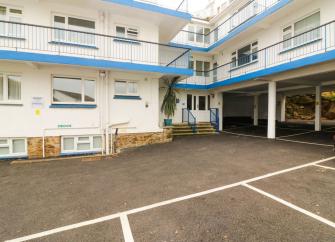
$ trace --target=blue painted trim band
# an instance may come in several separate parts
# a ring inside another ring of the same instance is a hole
[[[81,44],[71,43],[59,41],[50,41],[49,44],[61,45],[70,46],[85,48],[96,49],[98,49],[98,47],[89,45],[85,45]]]
[[[60,153],[60,156],[66,157],[67,156],[74,156],[89,155],[95,155],[101,153],[101,151],[89,151],[87,152],[75,152],[63,153],[65,152]]]
[[[8,157],[4,156],[2,157],[0,157],[1,162],[2,161],[6,161],[19,160],[24,159],[24,160],[28,159],[28,156],[6,156]]]
[[[130,100],[141,100],[143,99],[139,96],[135,96],[119,95],[114,95],[114,99]]]
[[[117,4],[124,5],[129,7],[142,9],[142,10],[154,12],[175,17],[181,18],[189,21],[192,19],[192,15],[188,13],[162,7],[148,3],[141,2],[133,0],[103,0],[103,1]]]
[[[325,62],[335,59],[335,50],[333,50],[328,52],[304,58],[294,61],[276,66],[253,72],[247,74],[232,78],[216,82],[208,85],[186,84],[176,84],[176,88],[183,89],[205,90],[222,87],[257,78],[266,76],[283,72],[300,68]]]
[[[4,50],[0,50],[0,59],[7,60],[29,61],[43,63],[59,64],[74,65],[88,67],[94,67],[99,68],[128,70],[146,72],[152,72],[164,74],[169,74],[187,76],[193,76],[193,70],[184,68],[170,67],[154,65],[141,64],[126,62],[122,62],[102,60],[91,59],[87,58],[66,56],[46,54],[23,52],[10,51]]]
[[[97,108],[97,105],[83,104],[52,104],[48,107],[51,108],[67,108],[76,109],[74,108],[83,109],[93,109]]]
[[[171,43],[172,46],[179,47],[190,48],[194,51],[205,52],[209,52],[218,47],[229,40],[235,37],[239,34],[257,23],[267,17],[271,15],[280,9],[292,2],[294,0],[282,0],[276,4],[268,9],[262,13],[250,19],[231,31],[231,32],[221,39],[208,47],[199,47],[188,45],[179,44],[175,43]]]

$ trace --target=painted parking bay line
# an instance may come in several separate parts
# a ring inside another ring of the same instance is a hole
[[[335,168],[333,167],[326,166],[317,164],[314,164],[314,166],[326,169],[333,170],[335,171]]]
[[[156,203],[142,207],[133,209],[120,213],[118,213],[78,223],[57,228],[34,234],[17,238],[15,239],[4,241],[7,242],[21,242],[43,237],[62,232],[78,228],[85,226],[103,222],[117,218],[121,218],[122,215],[129,215],[141,212],[155,208],[183,201],[190,199],[207,195],[213,193],[221,191],[248,183],[254,182],[260,180],[274,176],[286,173],[300,169],[308,167],[331,160],[335,160],[335,156],[316,161],[297,166],[282,170],[270,173],[260,176],[227,185],[196,193]]]
[[[302,208],[297,206],[282,199],[264,191],[248,184],[246,183],[241,185],[252,190],[280,203],[297,211],[314,219],[318,220],[318,221],[328,225],[331,227],[335,228],[335,223],[318,215],[317,215]]]

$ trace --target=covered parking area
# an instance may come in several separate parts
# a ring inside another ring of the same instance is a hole
[[[262,79],[253,80],[240,85],[223,90],[223,132],[233,134],[262,137],[272,139],[280,139],[295,142],[303,142],[333,147],[333,137],[335,134],[335,92],[335,71],[327,71],[320,73],[316,73],[318,67],[312,67],[310,72],[307,68]]]

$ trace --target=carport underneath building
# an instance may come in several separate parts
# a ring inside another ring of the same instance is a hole
[[[322,74],[314,75],[277,81],[266,81],[264,80],[254,81],[254,85],[228,90],[223,92],[223,132],[241,135],[248,135],[273,139],[281,139],[296,142],[301,142],[312,143],[327,146],[332,146],[335,133],[335,93],[331,93],[335,90],[335,71]]]

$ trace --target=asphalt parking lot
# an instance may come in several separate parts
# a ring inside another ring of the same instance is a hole
[[[335,154],[330,146],[290,142],[282,140],[270,141],[266,139],[227,134],[212,136],[178,138],[170,144],[154,145],[127,151],[110,160],[83,161],[79,160],[50,161],[41,163],[12,165],[7,162],[0,163],[0,241],[180,241],[335,241]]]

